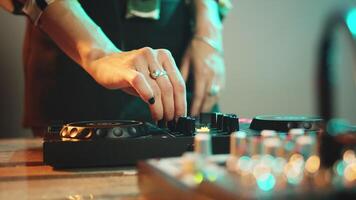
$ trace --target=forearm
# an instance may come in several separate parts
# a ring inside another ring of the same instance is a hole
[[[94,60],[119,51],[115,46],[85,12],[81,6],[77,1],[68,0],[60,0],[51,4],[45,9],[40,18],[38,24],[42,30],[48,34],[50,38],[54,40],[57,45],[69,56],[83,67],[90,75],[93,71],[90,66],[90,63]]]
[[[214,0],[195,0],[195,34],[201,36],[207,37],[216,41],[217,42],[221,42],[222,40],[222,30],[223,28],[222,23],[219,16],[219,11],[217,2]]]
[[[0,7],[1,7],[10,12],[12,12],[14,8],[13,4],[11,0],[0,0]]]

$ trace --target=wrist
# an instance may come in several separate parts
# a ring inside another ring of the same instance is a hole
[[[90,64],[96,61],[111,54],[121,52],[112,42],[105,34],[99,26],[94,23],[88,23],[87,22],[86,27],[89,31],[89,35],[85,36],[86,35],[82,35],[82,40],[77,41],[76,43],[77,53],[78,51],[80,55],[81,65],[85,68],[92,65]]]
[[[221,43],[217,42],[214,40],[212,40],[206,37],[198,35],[195,35],[193,38],[193,40],[199,41],[204,43],[210,47],[211,48],[215,50],[220,56],[224,56],[224,53],[223,48]]]
[[[93,64],[97,61],[103,58],[111,55],[115,53],[120,53],[121,51],[112,44],[108,44],[104,46],[101,44],[102,45],[95,44],[91,44],[93,45],[80,45],[78,46],[79,50],[79,52],[81,52],[82,61],[83,61],[82,65],[85,70],[90,74],[95,74],[96,69],[95,69],[97,65]]]
[[[216,1],[214,0],[195,0],[195,35],[202,36],[208,38],[217,42],[221,42],[222,38],[222,34],[223,28],[222,23],[219,16],[218,5]]]

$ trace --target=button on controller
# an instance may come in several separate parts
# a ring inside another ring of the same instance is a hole
[[[223,118],[223,131],[229,133],[234,132],[239,130],[239,118],[234,114],[227,114],[229,115],[224,115]]]
[[[189,117],[179,117],[176,126],[175,130],[182,134],[186,136],[192,136],[194,134],[195,130],[195,125],[196,121],[195,118]]]

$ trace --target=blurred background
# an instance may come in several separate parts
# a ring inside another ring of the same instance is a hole
[[[317,52],[323,25],[328,14],[334,9],[351,5],[356,6],[356,0],[271,0],[267,1],[257,0],[233,0],[234,8],[224,22],[225,26],[224,34],[225,57],[227,69],[227,87],[223,92],[221,102],[222,111],[228,113],[235,113],[242,117],[251,117],[263,114],[282,114],[313,115],[317,114],[315,83],[317,59]],[[0,106],[0,135],[25,136],[31,136],[30,131],[22,128],[23,100],[24,92],[22,58],[22,45],[26,18],[19,16],[14,16],[0,9],[0,91],[1,95]],[[336,37],[336,44],[334,61],[338,68],[334,73],[338,82],[337,107],[337,113],[339,117],[347,118],[356,125],[356,100],[355,73],[356,57],[345,32],[341,28]]]

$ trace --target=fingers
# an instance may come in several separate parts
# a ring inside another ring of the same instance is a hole
[[[138,52],[137,59],[135,63],[136,70],[143,76],[152,89],[155,101],[153,104],[149,104],[149,108],[151,113],[152,118],[155,122],[163,118],[163,113],[164,111],[162,103],[161,94],[162,94],[160,89],[157,83],[150,77],[149,66],[149,62],[152,62],[153,58],[152,57],[154,56],[151,48],[143,48],[137,51]]]
[[[180,71],[184,81],[185,83],[187,80],[189,75],[190,63],[190,48],[188,48],[183,57],[181,64]]]
[[[218,99],[218,94],[212,94],[212,87],[216,84],[212,79],[208,79],[208,82],[205,93],[205,96],[202,103],[201,110],[200,112],[211,112],[212,107],[217,103]]]
[[[207,64],[203,62],[196,62],[194,68],[195,66],[194,77],[195,81],[194,82],[194,92],[193,96],[191,109],[190,111],[192,116],[196,116],[200,114],[202,112],[210,112],[212,107],[217,101],[217,94],[212,94],[211,96],[211,90],[214,83],[215,74],[209,67],[205,66],[203,66]]]
[[[148,103],[152,116],[153,120],[157,121],[163,118],[168,121],[181,116],[185,116],[187,111],[186,95],[186,90],[184,81],[176,65],[172,56],[168,50],[158,49],[160,50],[156,50],[147,47],[137,50],[131,51],[129,55],[125,57],[132,59],[126,62],[130,69],[124,69],[120,70],[118,76],[114,75],[114,74],[108,77],[124,77],[126,84],[120,83],[116,88],[120,88],[124,91],[130,94],[139,96]],[[168,75],[163,75],[156,77],[152,77],[150,73],[156,71],[154,70],[166,71]],[[120,80],[107,81],[116,83]]]
[[[152,82],[154,82],[158,85],[160,92],[161,99],[163,111],[163,115],[165,120],[170,121],[174,119],[175,112],[175,108],[174,93],[172,84],[168,76],[167,75],[163,75],[156,78],[155,80],[151,79]],[[164,70],[163,67],[163,63],[162,65],[159,61],[157,56],[160,52],[155,51],[151,49],[147,49],[145,53],[147,58],[148,66],[150,72],[160,71]]]
[[[147,81],[143,74],[137,71],[133,70],[126,70],[124,74],[126,75],[126,79],[129,83],[135,90],[140,97],[145,101],[151,105],[155,103],[155,100],[154,91],[152,87]]]
[[[201,112],[211,112],[211,111],[213,107],[218,101],[219,97],[218,99],[218,96],[211,96],[207,95],[204,100],[202,105]]]
[[[155,99],[155,103],[153,104],[149,104],[149,107],[151,114],[153,120],[156,121],[163,119],[164,115],[164,109],[162,101],[162,93],[159,87],[156,82],[149,77],[149,75],[146,76],[146,77],[149,83],[153,89]]]
[[[131,95],[139,97],[139,95],[136,91],[136,90],[131,87],[126,87],[128,88],[122,88],[123,91]]]
[[[186,116],[187,112],[186,91],[185,82],[182,77],[171,54],[168,50],[160,49],[156,51],[158,51],[158,59],[159,61],[167,72],[168,77],[171,83],[172,89],[173,89],[174,107],[175,112],[174,116],[177,118],[181,116]]]
[[[192,116],[196,116],[200,113],[203,101],[205,97],[206,93],[206,83],[205,78],[201,77],[203,78],[197,79],[197,78],[195,79],[194,88],[194,93],[191,108],[190,113]]]

